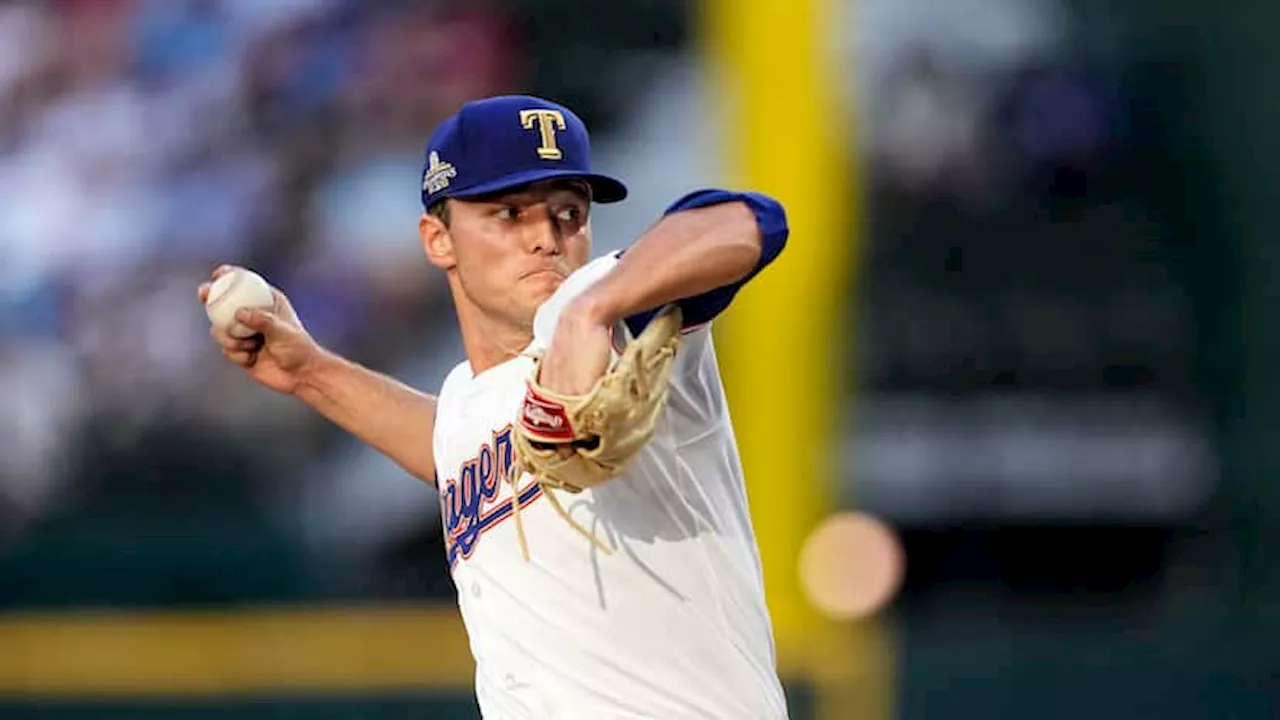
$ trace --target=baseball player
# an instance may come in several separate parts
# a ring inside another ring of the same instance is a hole
[[[435,130],[426,144],[419,232],[427,260],[446,275],[455,303],[466,354],[433,397],[337,356],[314,342],[279,290],[273,311],[241,310],[237,318],[259,334],[244,341],[213,331],[226,356],[264,386],[298,398],[438,490],[449,565],[476,664],[475,687],[480,711],[487,720],[610,718],[769,720],[787,717],[740,462],[708,326],[742,286],[781,253],[789,231],[778,202],[756,193],[703,190],[681,197],[627,249],[591,260],[591,207],[625,199],[624,183],[590,170],[588,130],[571,109],[532,96],[501,96],[468,103]]]

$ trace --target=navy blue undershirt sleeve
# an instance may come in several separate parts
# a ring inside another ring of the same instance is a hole
[[[702,189],[683,196],[665,210],[664,217],[677,212],[737,201],[743,202],[753,213],[761,234],[762,252],[756,265],[743,279],[699,295],[683,299],[678,302],[682,310],[686,328],[708,323],[729,307],[738,290],[759,273],[781,253],[790,234],[785,211],[778,201],[766,195],[753,192],[735,192],[716,189]],[[653,309],[627,318],[625,322],[633,335],[638,335],[657,311]]]

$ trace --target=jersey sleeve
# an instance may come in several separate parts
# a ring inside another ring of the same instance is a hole
[[[738,281],[696,296],[682,299],[678,303],[683,311],[685,328],[690,329],[707,324],[727,308],[738,291],[776,258],[782,252],[790,232],[784,208],[776,199],[760,193],[727,191],[719,189],[702,189],[690,193],[677,200],[664,211],[663,217],[682,211],[711,206],[728,202],[742,202],[752,211],[761,234],[762,250],[757,264],[748,274]],[[656,309],[630,316],[625,322],[632,335],[638,335],[656,313]]]

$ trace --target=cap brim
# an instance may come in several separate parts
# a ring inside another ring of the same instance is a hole
[[[592,189],[592,201],[598,203],[613,203],[626,199],[628,192],[626,186],[620,181],[607,175],[570,170],[545,169],[515,173],[499,179],[455,192],[444,192],[443,196],[465,199],[494,194],[513,189],[536,182],[553,179],[579,179],[585,181]]]

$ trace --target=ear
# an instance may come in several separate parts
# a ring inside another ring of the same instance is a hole
[[[450,232],[440,218],[425,212],[421,215],[419,226],[419,232],[424,251],[429,261],[438,268],[442,270],[449,270],[456,266],[457,261]]]

